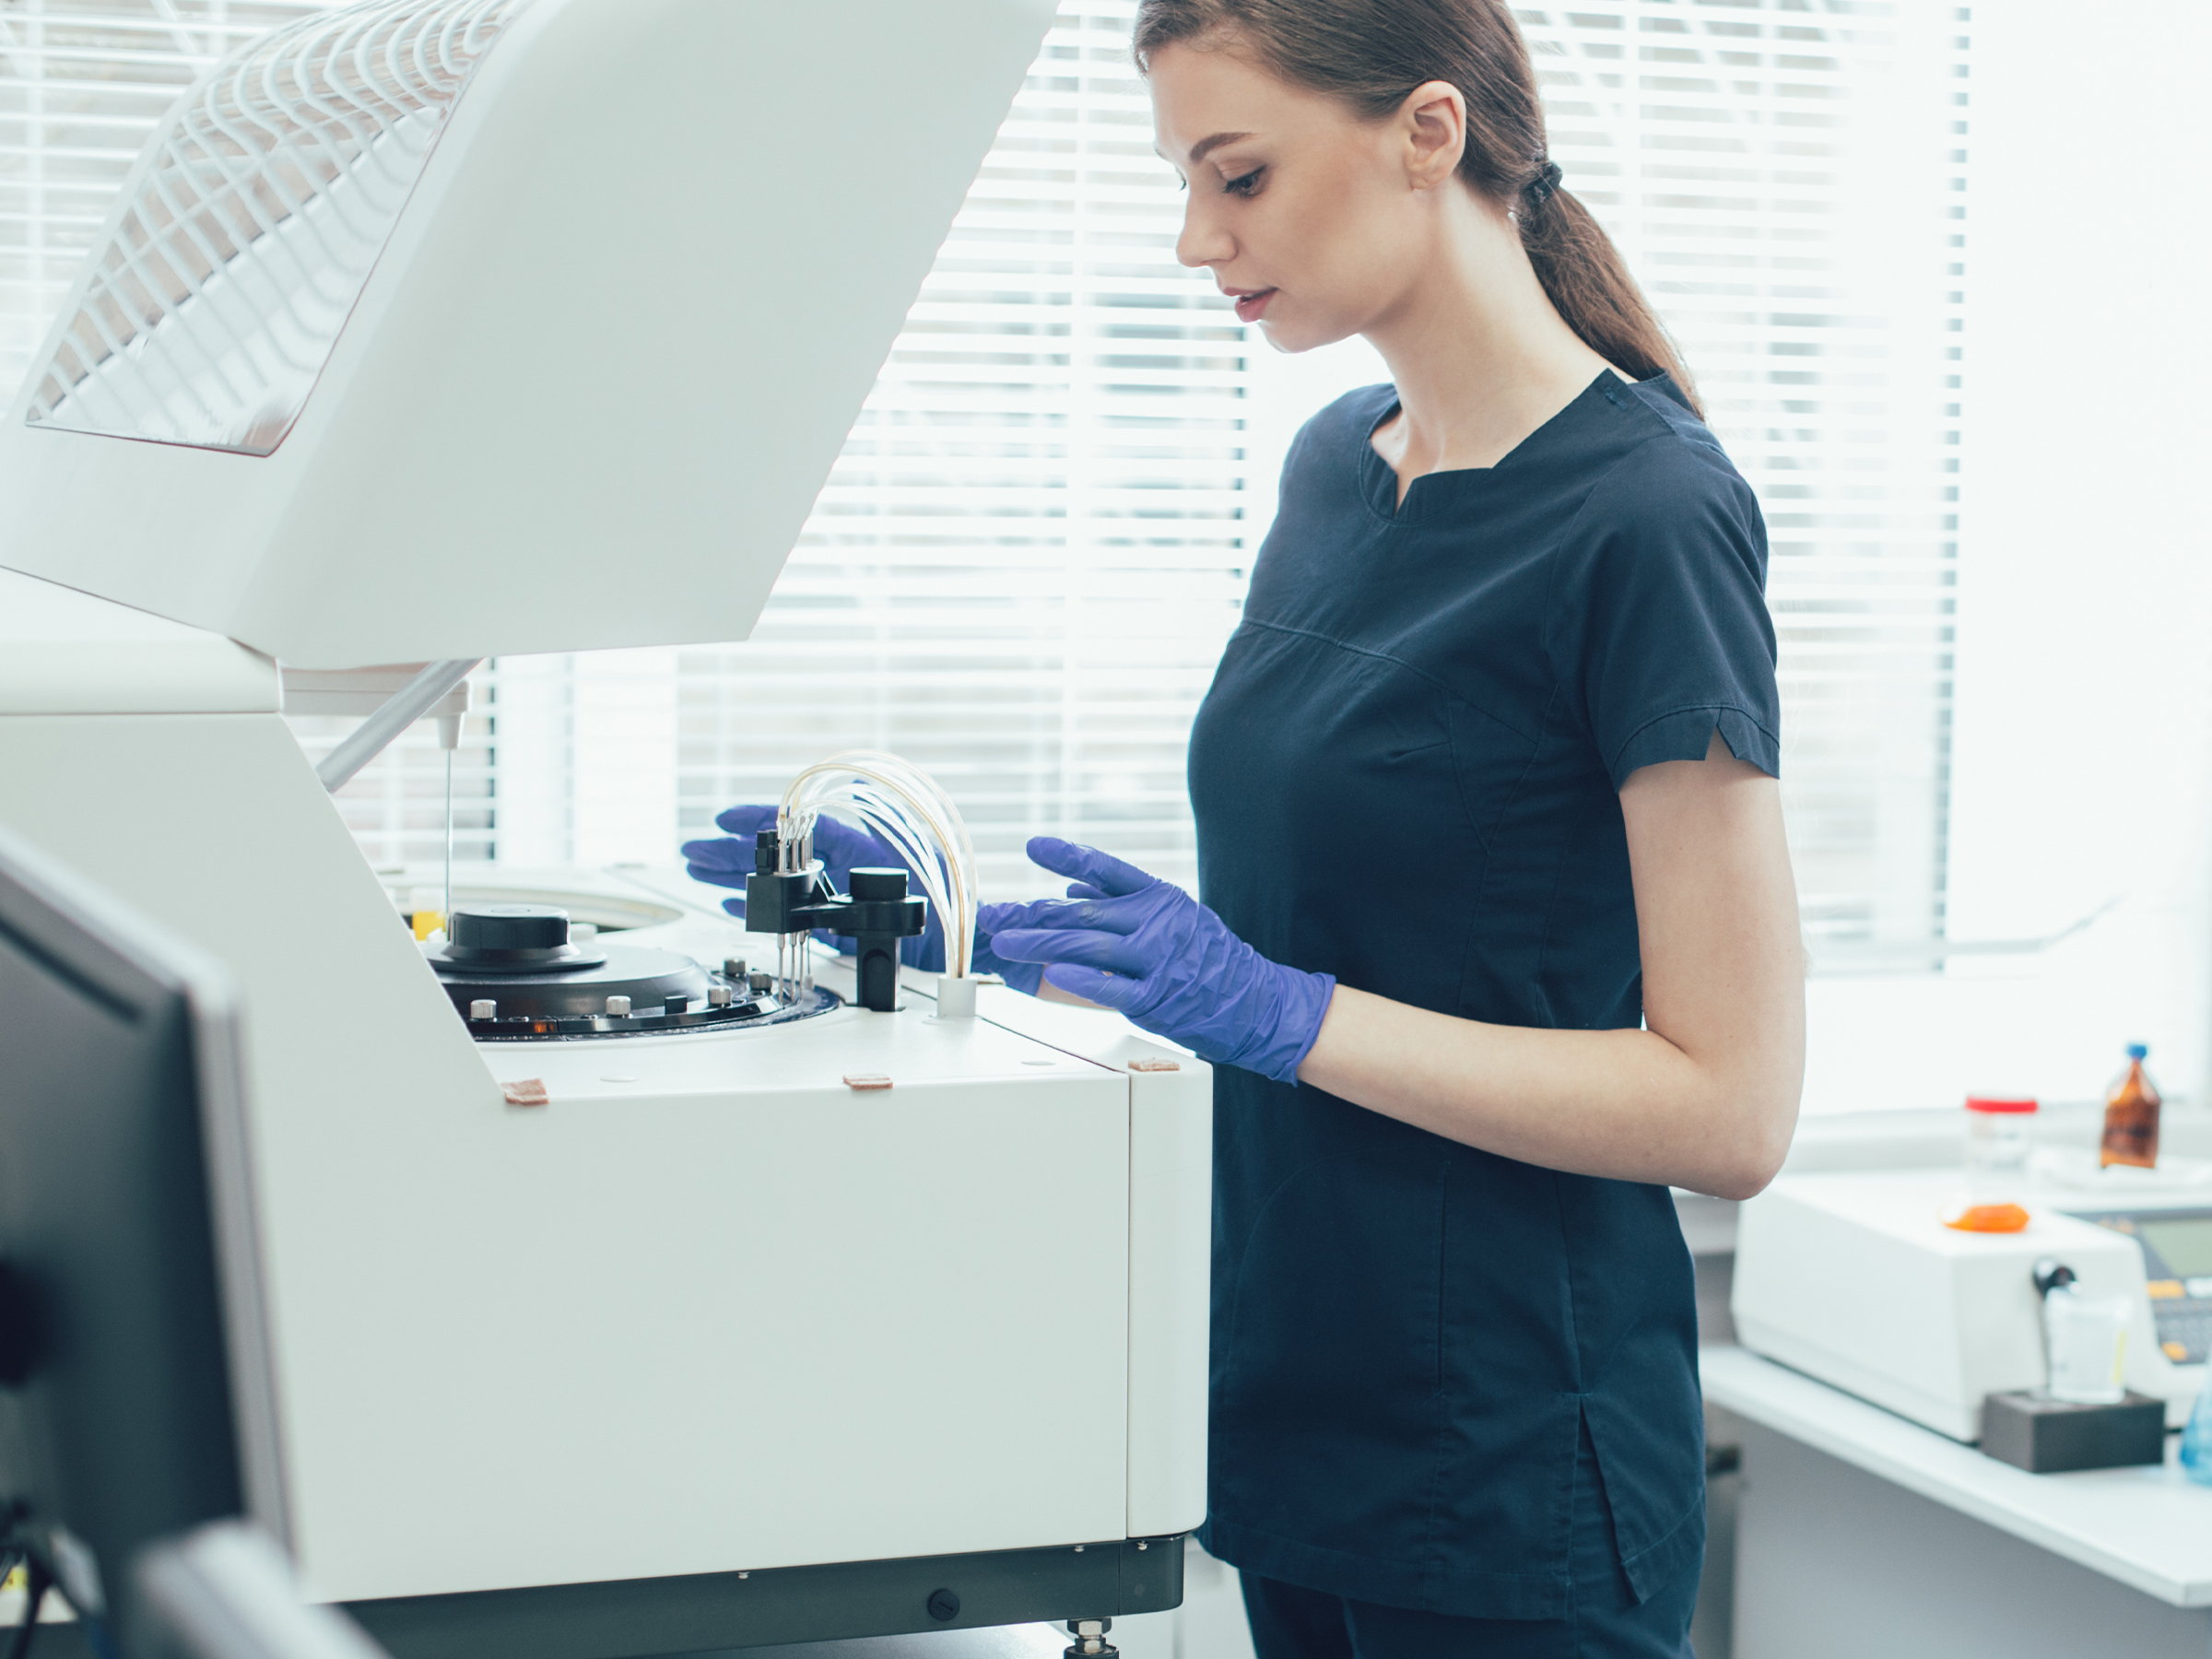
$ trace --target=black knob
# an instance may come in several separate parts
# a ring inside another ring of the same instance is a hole
[[[777,831],[772,829],[759,830],[756,835],[756,872],[770,876],[778,872],[780,865],[780,842]]]
[[[853,900],[870,901],[904,900],[908,893],[908,872],[903,868],[856,867],[850,872],[849,895]]]
[[[519,905],[457,905],[448,921],[448,942],[463,949],[486,950],[557,949],[569,943],[569,912],[552,906]]]
[[[958,1617],[961,1607],[961,1600],[957,1592],[949,1588],[940,1588],[932,1592],[927,1600],[926,1606],[931,1617],[940,1622],[947,1622]]]

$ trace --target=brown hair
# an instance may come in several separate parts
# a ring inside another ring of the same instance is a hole
[[[1524,246],[1547,297],[1574,333],[1608,361],[1640,380],[1666,372],[1695,406],[1699,400],[1686,366],[1603,229],[1575,197],[1559,186],[1559,170],[1549,160],[1544,120],[1526,44],[1510,10],[1500,0],[1140,0],[1131,45],[1140,70],[1162,46],[1220,35],[1281,80],[1341,99],[1363,119],[1380,121],[1395,114],[1412,90],[1430,80],[1445,80],[1460,89],[1467,107],[1466,146],[1458,173],[1471,189],[1516,211]]]

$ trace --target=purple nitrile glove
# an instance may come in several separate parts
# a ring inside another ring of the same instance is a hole
[[[1280,1082],[1295,1083],[1297,1070],[1317,1036],[1337,982],[1329,974],[1302,971],[1271,961],[1233,935],[1218,916],[1182,889],[1094,849],[1046,836],[1029,841],[1030,857],[1047,869],[1074,878],[1067,900],[983,906],[979,925],[992,934],[994,951],[1003,959],[1046,964],[1045,979],[1064,990],[1118,1010],[1141,1028],[1188,1047],[1210,1063],[1240,1065]]]
[[[725,809],[714,820],[729,838],[688,841],[682,848],[692,879],[743,890],[747,876],[755,871],[755,835],[776,826],[777,806],[747,805]],[[813,850],[838,892],[848,891],[853,867],[908,867],[888,842],[869,831],[824,815],[816,820]],[[923,935],[900,940],[900,962],[924,971],[942,972],[946,966],[943,923],[932,904]],[[1042,970],[1033,963],[1002,961],[989,950],[989,934],[979,931],[972,955],[972,973],[998,973],[1013,987],[1035,995]],[[817,930],[816,938],[844,955],[853,954],[854,941]],[[724,900],[725,912],[743,919],[747,903],[741,896]]]

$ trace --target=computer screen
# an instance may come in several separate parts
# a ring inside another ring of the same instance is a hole
[[[250,1231],[235,1018],[220,971],[26,842],[0,834],[0,1498],[26,1505],[28,1524],[63,1561],[63,1589],[80,1600],[86,1563],[95,1566],[112,1630],[130,1629],[130,1559],[152,1539],[253,1507],[281,1534],[271,1474],[273,1442]]]

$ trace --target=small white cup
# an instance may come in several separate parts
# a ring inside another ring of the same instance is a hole
[[[2053,1399],[2077,1404],[2116,1404],[2124,1398],[2124,1372],[2126,1337],[2133,1306],[2126,1297],[2089,1297],[2068,1286],[2053,1290],[2044,1300],[2044,1320],[2049,1359],[2049,1393]]]

